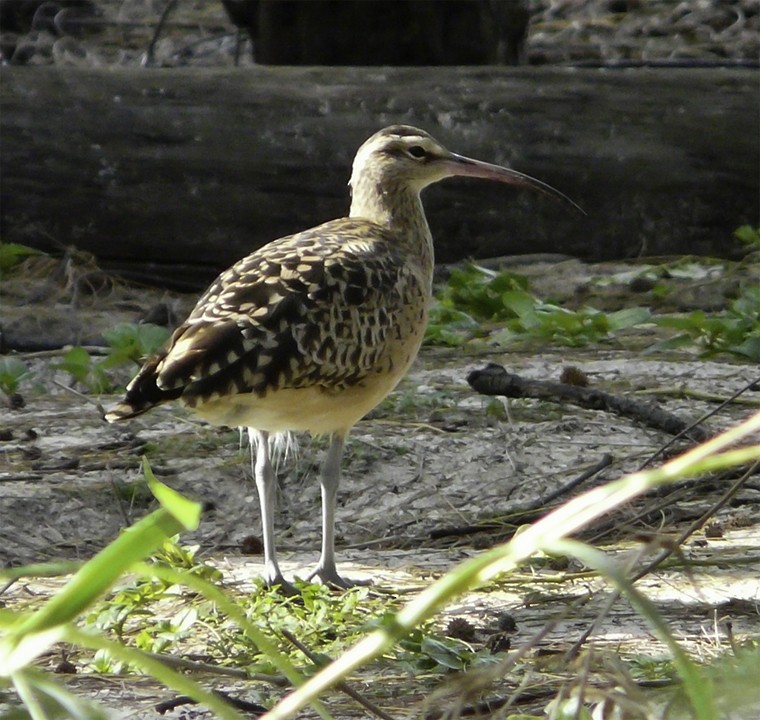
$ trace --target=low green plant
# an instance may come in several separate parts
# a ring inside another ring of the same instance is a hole
[[[660,326],[678,331],[676,335],[653,345],[647,352],[652,352],[696,346],[704,357],[725,353],[753,361],[760,361],[760,287],[755,280],[742,286],[738,295],[723,312],[712,314],[699,310],[683,315],[667,315],[655,318],[655,322]],[[748,253],[741,263],[755,263],[760,252],[760,228],[744,224],[733,233],[746,246]]]
[[[237,623],[278,669],[297,686],[304,680],[288,660],[280,654],[271,642],[218,587],[206,578],[207,570],[198,571],[191,553],[169,550],[173,563],[179,558],[180,569],[169,565],[162,560],[144,564],[141,560],[165,545],[166,541],[180,531],[197,529],[202,507],[158,482],[145,459],[143,466],[146,480],[161,507],[135,524],[94,557],[81,566],[65,586],[39,609],[30,613],[0,609],[0,688],[11,683],[33,720],[41,720],[55,716],[83,720],[105,717],[105,713],[92,703],[82,700],[33,665],[36,659],[61,642],[96,651],[96,667],[107,669],[130,666],[151,675],[164,685],[201,703],[223,720],[240,720],[241,715],[221,699],[144,651],[109,638],[96,627],[81,627],[79,621],[114,584],[130,570],[138,578],[148,579],[153,596],[159,596],[172,587],[188,587]],[[34,575],[40,568],[2,568],[0,576],[10,580]],[[175,638],[187,621],[177,621],[170,631]],[[315,707],[322,717],[328,716],[316,702]],[[44,575],[50,575],[52,569],[46,565]]]
[[[70,374],[74,380],[84,386],[92,393],[101,393],[111,391],[114,385],[105,368],[103,362],[97,362],[83,347],[73,347],[66,352],[60,361],[53,363],[52,367],[62,370]]]
[[[499,660],[487,651],[476,652],[466,643],[458,639],[439,636],[426,631],[423,626],[416,628],[398,643],[399,650],[403,651],[398,658],[400,665],[411,672],[430,672],[447,673],[451,671],[462,671],[470,669],[485,662],[494,662]]]
[[[677,335],[657,343],[650,348],[649,352],[666,350],[695,345],[700,349],[703,356],[708,357],[724,352],[754,361],[760,361],[760,286],[746,286],[740,294],[722,314],[709,315],[700,310],[681,316],[664,316],[656,318],[655,322],[662,327],[670,328],[679,331]]]
[[[456,269],[452,271],[445,285],[440,288],[437,294],[438,301],[443,308],[458,310],[468,314],[478,321],[493,321],[511,318],[513,314],[504,302],[504,294],[515,292],[527,292],[529,287],[527,278],[519,274],[505,271],[499,272],[492,271],[474,264],[470,264],[461,269]]]
[[[484,326],[498,324],[499,328],[489,339],[498,342],[511,343],[517,340],[540,341],[569,346],[580,346],[609,339],[615,332],[649,321],[651,313],[645,308],[637,307],[606,313],[588,306],[574,311],[543,301],[530,292],[527,279],[520,275],[508,272],[494,272],[473,264],[463,269],[453,271],[447,283],[438,290],[426,337],[427,344],[455,346],[488,333]]]
[[[760,287],[756,282],[746,283],[738,295],[723,312],[711,314],[698,310],[685,315],[662,315],[653,317],[646,307],[633,307],[606,313],[586,305],[573,311],[542,300],[530,291],[526,277],[510,272],[496,272],[473,264],[451,273],[447,282],[437,289],[425,340],[427,344],[455,347],[477,338],[488,337],[489,342],[508,344],[536,341],[543,343],[575,347],[606,341],[622,330],[649,323],[677,331],[674,336],[654,344],[648,352],[655,352],[695,346],[706,356],[727,353],[754,361],[760,360]],[[752,259],[760,252],[760,229],[745,224],[734,233],[746,245]],[[673,291],[670,285],[659,282],[652,290],[653,296],[661,300]],[[703,270],[703,264],[690,262],[690,266],[678,272],[691,277]],[[668,274],[677,274],[672,265],[668,266]]]
[[[24,245],[16,243],[5,243],[0,240],[0,278],[6,276],[11,272],[25,259],[30,256],[45,254],[40,251]]]
[[[53,707],[67,718],[93,718],[103,716],[91,704],[80,700],[46,675],[33,667],[34,660],[59,642],[73,642],[91,647],[89,636],[76,628],[75,622],[124,572],[157,547],[168,537],[183,529],[197,527],[200,516],[200,506],[185,499],[156,480],[146,462],[145,467],[146,478],[162,507],[139,522],[79,569],[61,591],[52,597],[37,612],[21,613],[4,610],[0,617],[0,679],[11,682],[33,718],[46,718],[50,716],[46,708]],[[22,567],[0,571],[8,579],[24,577],[26,573]],[[93,636],[92,643],[99,645],[97,639]]]
[[[645,323],[650,320],[650,311],[642,307],[625,308],[618,311],[606,313],[590,307],[584,307],[578,310],[570,310],[548,303],[542,302],[526,291],[514,291],[503,296],[504,305],[515,315],[514,319],[507,321],[504,329],[494,335],[494,339],[505,343],[524,338],[543,341],[566,346],[576,347],[606,340],[619,331]]]
[[[654,657],[648,656],[638,655],[629,658],[628,663],[632,676],[636,678],[650,681],[655,680],[671,679],[677,676],[677,671],[672,659],[667,656]]]
[[[120,324],[109,330],[103,331],[103,336],[109,348],[108,354],[103,363],[103,367],[112,368],[131,363],[139,363],[146,357],[157,351],[168,339],[170,332],[166,327],[148,323],[125,323]]]
[[[201,595],[190,596],[177,585],[161,580],[155,573],[180,571],[224,588],[222,574],[213,567],[193,561],[195,551],[167,541],[151,562],[154,573],[126,584],[94,606],[86,618],[87,626],[119,641],[150,653],[170,652],[175,655],[191,652],[208,658],[218,665],[239,668],[262,674],[275,674],[278,670],[271,658],[248,633]],[[371,593],[368,587],[357,587],[337,595],[325,586],[301,581],[295,582],[301,596],[296,601],[255,581],[253,591],[226,595],[239,611],[267,632],[280,653],[295,664],[304,664],[302,653],[287,641],[285,631],[302,640],[315,654],[328,658],[336,656],[392,615],[397,605],[395,597]],[[432,623],[425,623],[385,657],[384,663],[398,663],[412,671],[439,672],[469,667],[481,661],[480,656],[459,640],[444,637]],[[115,658],[97,654],[89,663],[97,672],[126,673],[130,668]]]
[[[14,357],[5,357],[0,359],[0,388],[5,394],[10,396],[17,392],[22,381],[29,379],[32,373],[24,362]]]
[[[745,225],[738,228],[734,233],[735,237],[741,241],[751,252],[760,252],[760,227],[756,227],[749,225]]]
[[[176,625],[171,617],[156,618],[156,606],[168,599],[176,599],[176,592],[173,584],[151,576],[127,583],[93,607],[86,617],[86,624],[100,631],[112,633],[120,641],[125,641],[128,635],[137,633],[139,637],[137,644],[141,649],[152,652],[160,652],[159,644],[150,646],[146,638],[154,638],[163,633],[170,632],[172,627],[188,630],[192,623],[185,616]],[[173,538],[165,541],[161,549],[154,553],[150,560],[151,564],[190,573],[210,581],[221,580],[221,573],[209,565],[195,562],[196,547],[183,547]],[[134,631],[135,622],[148,618],[148,622],[142,624]],[[186,607],[182,612],[191,610],[196,616],[198,611]],[[165,644],[166,635],[160,644]]]
[[[162,346],[168,338],[170,332],[167,328],[148,323],[140,324],[132,324],[124,323],[102,333],[109,347],[105,358],[98,359],[90,354],[84,347],[74,347],[67,351],[61,360],[52,366],[69,373],[75,381],[81,384],[90,392],[97,394],[111,391],[115,388],[116,383],[109,371],[127,365],[139,363]]]
[[[427,345],[454,347],[462,345],[468,340],[483,334],[480,323],[466,312],[443,305],[440,301],[436,300],[431,308],[429,322],[426,330],[425,341]]]

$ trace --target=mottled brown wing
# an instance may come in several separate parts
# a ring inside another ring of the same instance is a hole
[[[263,394],[272,389],[318,386],[333,389],[354,385],[387,361],[389,341],[400,339],[410,298],[425,295],[419,280],[409,272],[389,233],[376,225],[361,220],[343,219],[282,239],[254,252],[220,275],[199,300],[193,312],[174,335],[167,349],[158,358],[152,358],[129,386],[127,399],[153,384],[166,398],[179,396],[192,401],[238,393]]]

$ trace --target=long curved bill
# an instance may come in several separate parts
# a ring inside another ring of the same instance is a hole
[[[450,152],[448,156],[444,161],[444,166],[447,172],[454,176],[474,177],[506,183],[531,189],[556,198],[567,203],[585,215],[585,211],[576,203],[563,193],[549,185],[537,179],[509,168],[504,167],[476,160]]]

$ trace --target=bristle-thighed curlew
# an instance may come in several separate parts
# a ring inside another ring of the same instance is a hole
[[[344,441],[352,426],[394,389],[417,355],[425,331],[433,277],[433,243],[419,195],[426,186],[452,176],[470,176],[527,187],[574,203],[552,188],[519,172],[452,154],[421,129],[397,125],[378,131],[358,149],[351,178],[352,200],[349,216],[269,243],[222,273],[202,296],[185,322],[176,330],[165,348],[150,358],[128,386],[125,399],[106,414],[108,422],[134,417],[162,402],[178,399],[211,424],[247,427],[256,447],[255,478],[261,506],[266,582],[291,591],[278,566],[274,540],[275,479],[269,456],[269,433],[297,431],[329,435],[331,440],[320,478],[322,499],[322,549],[315,575],[324,582],[341,588],[350,585],[337,573],[334,551],[334,515]]]

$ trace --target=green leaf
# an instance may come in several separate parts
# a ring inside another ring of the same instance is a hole
[[[103,331],[103,336],[111,349],[108,357],[103,363],[104,367],[113,367],[130,362],[139,362],[144,358],[158,350],[169,337],[170,332],[167,328],[148,323],[138,324],[122,323],[111,329]]]
[[[145,355],[150,355],[160,349],[168,339],[170,335],[169,329],[165,327],[149,323],[142,323],[137,326],[137,338],[138,344]]]
[[[754,246],[754,250],[760,250],[760,228],[756,228],[750,225],[743,225],[734,231],[734,235],[742,242],[747,245]]]
[[[0,358],[0,387],[6,394],[11,395],[16,392],[21,381],[30,376],[31,374],[25,363],[14,357]]]
[[[78,382],[86,386],[90,392],[101,393],[111,390],[113,385],[105,370],[108,361],[98,363],[94,361],[87,351],[81,347],[73,347],[63,357],[61,361],[57,362],[53,366],[67,372]]]
[[[92,360],[88,352],[83,347],[74,347],[67,351],[59,363],[58,361],[54,366],[69,373],[79,382],[85,382],[92,369]]]
[[[45,254],[40,251],[27,246],[15,243],[6,243],[0,242],[0,276],[5,274],[16,266],[27,257],[34,255],[40,255]]]
[[[158,481],[152,471],[147,457],[143,457],[143,471],[147,482],[152,493],[163,507],[170,512],[175,519],[181,522],[185,530],[193,531],[197,528],[200,522],[202,507],[199,503],[190,500],[171,488]]]
[[[760,335],[754,335],[749,337],[743,342],[733,348],[733,351],[738,354],[745,356],[751,360],[758,362],[760,362]]]
[[[24,577],[54,577],[68,575],[78,570],[82,565],[82,561],[57,561],[59,562],[40,563],[32,564],[19,567],[8,567],[0,568],[0,577],[7,580],[16,579]]]
[[[523,290],[513,290],[502,293],[501,298],[503,306],[520,319],[525,327],[535,327],[539,322],[536,310],[536,299],[529,293]]]
[[[691,336],[687,334],[681,334],[676,336],[663,340],[657,342],[644,350],[645,355],[657,352],[663,352],[680,349],[687,346],[691,345],[693,341]]]
[[[613,332],[631,327],[648,322],[651,318],[651,314],[648,308],[640,307],[634,307],[632,308],[626,308],[606,315],[609,331]]]
[[[730,313],[748,321],[751,326],[760,327],[760,286],[745,287],[740,296],[733,301],[729,309]]]
[[[440,640],[429,637],[424,637],[421,642],[420,651],[432,659],[439,665],[443,667],[455,670],[462,670],[466,664],[464,656],[471,654],[466,648],[458,643],[449,645]]]

